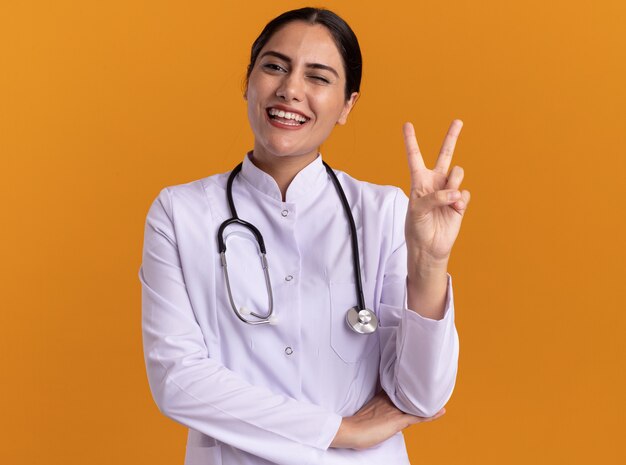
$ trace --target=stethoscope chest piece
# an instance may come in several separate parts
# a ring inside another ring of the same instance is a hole
[[[346,315],[346,321],[351,330],[359,334],[370,334],[376,331],[378,324],[378,320],[374,312],[368,309],[359,309],[358,307],[354,307],[349,309]]]

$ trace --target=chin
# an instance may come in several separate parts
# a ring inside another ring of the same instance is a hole
[[[267,144],[262,150],[269,155],[276,157],[293,157],[309,155],[313,153],[317,154],[318,151],[317,148],[300,148],[294,147],[290,145],[284,144]]]

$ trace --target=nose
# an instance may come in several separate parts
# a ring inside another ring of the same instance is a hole
[[[304,84],[300,78],[293,73],[285,75],[276,91],[276,96],[286,101],[296,101],[300,102],[303,100],[304,88]]]

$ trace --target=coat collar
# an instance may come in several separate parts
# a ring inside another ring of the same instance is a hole
[[[320,191],[326,184],[328,180],[328,176],[325,168],[322,162],[322,156],[319,154],[311,163],[306,166],[297,174],[288,187],[286,194],[286,202],[294,202],[307,196],[312,195]],[[250,158],[250,153],[246,153],[240,174],[250,185],[259,191],[277,200],[282,201],[281,192],[274,178],[254,165]]]

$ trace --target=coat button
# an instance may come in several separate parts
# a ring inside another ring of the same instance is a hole
[[[289,275],[285,277],[285,281],[289,282],[290,281],[294,278],[293,277],[292,275]]]
[[[282,210],[281,214],[283,217],[287,217],[289,213],[289,211],[285,209],[286,210]]]
[[[285,348],[285,354],[289,356],[290,355],[293,353],[293,349],[289,346]]]

